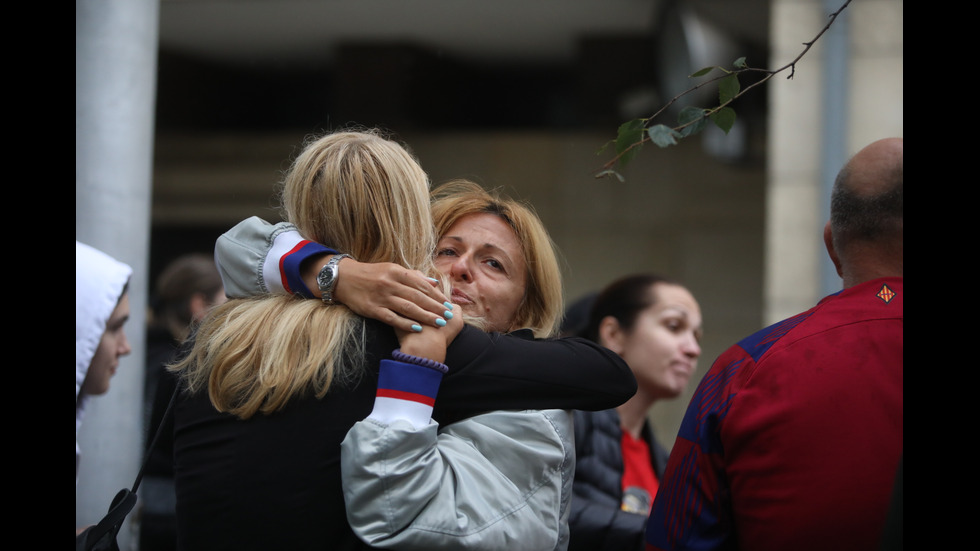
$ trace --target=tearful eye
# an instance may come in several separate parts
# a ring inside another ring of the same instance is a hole
[[[487,262],[488,265],[495,269],[503,271],[503,266],[499,261],[492,259],[488,259]]]
[[[456,251],[452,249],[441,249],[436,251],[436,256],[456,256]]]

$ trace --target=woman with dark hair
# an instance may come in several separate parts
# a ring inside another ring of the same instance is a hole
[[[668,453],[655,438],[647,415],[656,402],[675,398],[683,392],[695,371],[701,351],[702,318],[698,303],[684,286],[654,274],[637,274],[620,279],[609,285],[594,299],[583,336],[617,353],[627,362],[637,379],[638,391],[631,399],[616,408],[603,411],[575,411],[576,472],[574,477],[569,549],[590,551],[600,549],[643,550],[646,520],[666,464]]]

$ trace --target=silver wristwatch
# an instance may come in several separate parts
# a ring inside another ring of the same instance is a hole
[[[318,286],[322,294],[322,299],[325,304],[335,304],[333,296],[337,282],[339,271],[338,263],[344,258],[354,258],[347,254],[335,254],[320,271],[317,276],[317,280]]]

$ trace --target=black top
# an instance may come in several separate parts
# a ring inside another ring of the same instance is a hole
[[[281,411],[244,420],[213,410],[205,391],[179,401],[175,411],[175,450],[179,549],[275,549],[303,550],[321,549],[340,550],[369,548],[353,534],[346,519],[340,472],[340,444],[353,424],[367,417],[373,408],[379,363],[399,345],[392,329],[376,321],[366,320],[367,350],[365,377],[349,388],[334,388],[322,399],[294,399]],[[446,364],[451,368],[441,383],[433,417],[443,425],[495,409],[607,409],[623,403],[636,392],[636,382],[627,365],[615,353],[584,339],[533,340],[527,330],[517,335],[487,334],[467,325],[447,350]]]

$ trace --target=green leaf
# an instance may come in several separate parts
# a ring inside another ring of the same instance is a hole
[[[617,154],[621,155],[619,162],[625,166],[638,152],[643,138],[644,123],[644,119],[636,119],[620,125],[616,142],[616,150]],[[635,144],[637,146],[631,148]]]
[[[727,134],[735,123],[736,118],[736,114],[734,110],[728,107],[726,107],[717,111],[710,116],[712,122]]]
[[[644,119],[635,119],[619,125],[616,143],[616,149],[617,153],[621,153],[634,143],[641,140],[643,135],[644,123]]]
[[[743,56],[734,61],[734,66],[737,68],[747,68],[746,58]]]
[[[690,78],[694,78],[703,76],[707,74],[715,68],[715,67],[711,66],[700,69],[699,71],[698,71],[690,75]]]
[[[733,99],[740,92],[740,85],[736,74],[732,74],[720,80],[719,87],[719,100],[722,105]]]
[[[676,145],[677,143],[676,139],[683,137],[680,133],[667,126],[660,124],[649,128],[647,132],[653,142],[661,148],[665,148],[671,145]]]
[[[697,107],[689,106],[682,109],[678,117],[679,125],[684,127],[680,130],[680,136],[685,137],[699,133],[703,130],[707,122],[705,115],[706,110]]]

